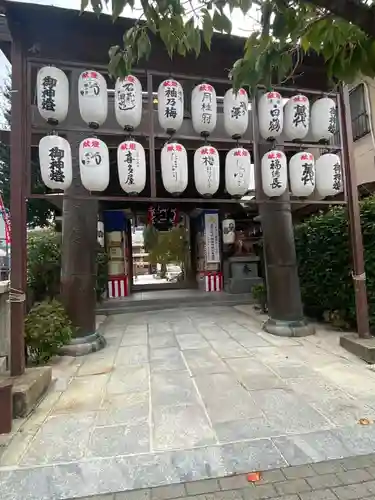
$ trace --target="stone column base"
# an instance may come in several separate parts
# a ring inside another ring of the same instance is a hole
[[[277,320],[269,318],[263,325],[263,330],[269,333],[277,336],[286,337],[303,337],[315,334],[315,327],[303,320],[299,321],[285,321]]]
[[[102,334],[98,332],[84,337],[80,337],[72,338],[70,343],[62,347],[60,351],[61,355],[74,356],[80,356],[84,355],[101,350],[106,346],[106,341]]]

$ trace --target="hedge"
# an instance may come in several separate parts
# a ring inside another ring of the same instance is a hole
[[[347,211],[346,207],[335,207],[326,213],[313,216],[309,219],[295,227],[295,238],[302,297],[306,314],[318,318],[328,313],[340,318],[348,326],[355,327],[355,306],[353,280],[351,276],[352,265],[348,229]],[[375,197],[370,197],[361,202],[361,221],[365,253],[368,301],[371,327],[375,330]]]

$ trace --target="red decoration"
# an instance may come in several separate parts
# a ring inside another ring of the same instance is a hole
[[[242,88],[240,89],[239,90],[239,94],[242,95],[246,95],[246,90]]]
[[[176,147],[176,151],[181,152],[182,150],[182,146],[181,145],[177,145]]]
[[[173,80],[171,81],[166,80],[165,82],[164,80],[163,86],[166,87],[170,86],[175,87],[177,86],[177,82]]]
[[[83,143],[83,148],[90,147],[91,145],[91,144],[89,140],[85,140]]]
[[[200,85],[199,89],[200,91],[211,92],[213,91],[213,87],[211,85],[205,84],[201,84],[203,85]]]
[[[244,150],[239,150],[235,151],[234,156],[248,156],[248,151],[247,151],[243,149]]]
[[[279,93],[275,92],[269,92],[267,95],[268,99],[281,99],[281,97]]]
[[[168,145],[167,147],[167,151],[170,152],[170,151],[174,151],[174,147],[172,145]]]
[[[135,82],[135,78],[134,77],[130,75],[131,76],[128,76],[124,79],[127,81],[131,83],[134,83]]]
[[[100,146],[100,142],[97,140],[93,140],[91,144],[92,147],[95,148],[99,148]]]

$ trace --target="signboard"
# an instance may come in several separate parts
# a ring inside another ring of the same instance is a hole
[[[149,206],[148,213],[148,221],[153,225],[159,230],[167,230],[180,222],[180,216],[179,212],[176,208],[168,207],[160,207],[159,205]]]
[[[205,235],[206,257],[206,263],[220,263],[220,251],[219,228],[219,217],[218,213],[214,213],[205,213],[204,217],[205,227]]]

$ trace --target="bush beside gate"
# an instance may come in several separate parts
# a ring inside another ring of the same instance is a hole
[[[340,327],[355,327],[355,307],[351,254],[348,230],[347,209],[341,206],[332,208],[329,212],[313,216],[309,219],[295,227],[295,238],[302,297],[307,315],[315,317],[328,319]],[[371,328],[375,330],[375,197],[370,197],[361,202],[361,217],[366,267],[366,280]]]

